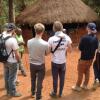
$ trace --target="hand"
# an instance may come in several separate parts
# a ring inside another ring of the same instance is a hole
[[[24,45],[24,43],[22,42],[18,44],[19,46]]]

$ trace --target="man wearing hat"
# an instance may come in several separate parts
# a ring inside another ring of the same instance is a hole
[[[78,78],[75,86],[72,87],[73,90],[77,91],[81,91],[81,89],[86,89],[85,90],[89,89],[87,87],[89,81],[90,71],[90,67],[92,63],[93,59],[95,55],[95,52],[98,47],[98,41],[95,33],[97,32],[96,28],[96,24],[94,23],[88,23],[87,27],[86,29],[88,34],[82,37],[79,44],[79,49],[81,53],[78,63],[77,69],[78,73]],[[85,77],[85,79],[82,85],[82,88],[81,88],[81,84],[83,79],[83,74]]]
[[[16,80],[18,65],[19,60],[20,62],[20,58],[18,50],[19,47],[17,41],[13,36],[13,35],[15,31],[16,27],[14,23],[8,23],[6,27],[5,35],[4,33],[3,36],[4,38],[9,37],[11,38],[9,38],[5,41],[5,45],[7,50],[7,53],[10,54],[8,59],[7,60],[6,64],[5,62],[4,65],[4,74],[5,82],[5,86],[7,93],[7,95],[17,97],[21,96],[21,94],[16,91],[16,83],[15,85]],[[11,51],[11,55],[10,53]]]

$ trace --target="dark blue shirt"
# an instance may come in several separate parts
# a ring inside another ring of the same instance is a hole
[[[81,51],[81,55],[80,59],[85,60],[90,60],[94,58],[95,52],[98,47],[98,40],[96,36],[97,35],[92,34],[88,34],[88,35],[83,36],[80,41],[79,46],[79,50]]]

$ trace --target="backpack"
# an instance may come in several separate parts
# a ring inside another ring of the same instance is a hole
[[[0,37],[0,62],[3,62],[1,63],[7,62],[7,58],[8,59],[10,55],[13,50],[10,50],[12,51],[8,54],[6,49],[5,42],[5,41],[11,37],[12,36],[7,36],[5,39],[2,34]]]

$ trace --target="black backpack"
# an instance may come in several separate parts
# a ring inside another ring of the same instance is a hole
[[[0,37],[0,62],[5,63],[3,62],[7,62],[7,60],[13,50],[10,50],[12,51],[8,54],[6,49],[5,42],[5,41],[11,37],[12,36],[7,36],[5,39],[2,34]]]

